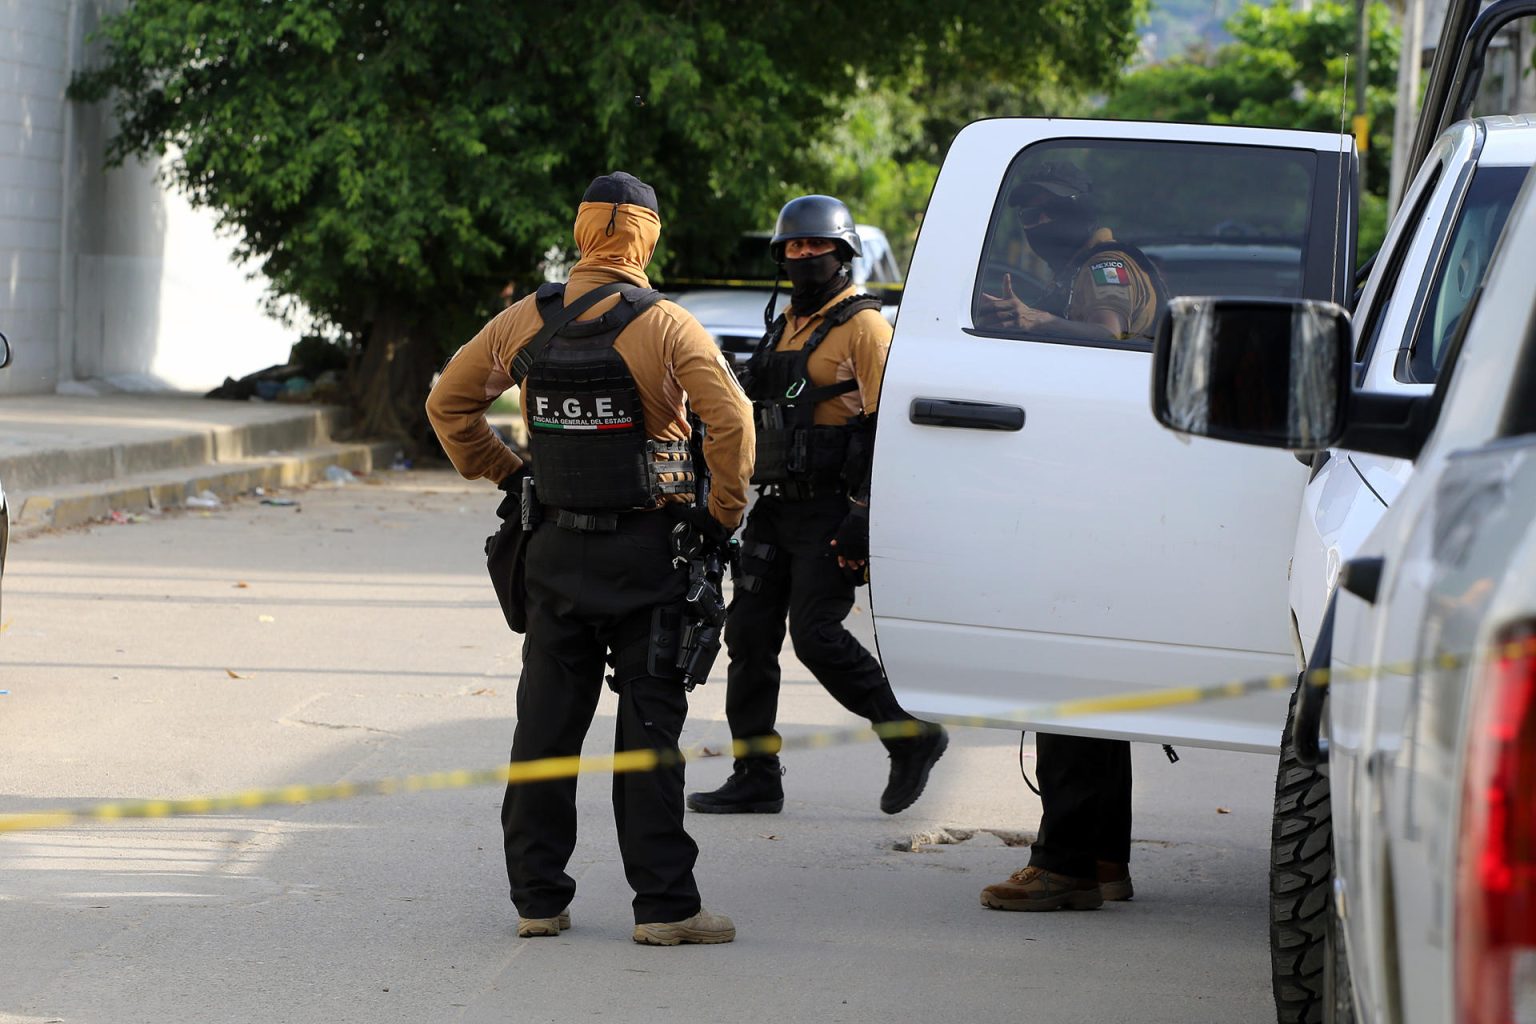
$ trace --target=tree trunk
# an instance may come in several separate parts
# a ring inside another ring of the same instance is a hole
[[[422,336],[415,318],[396,310],[384,309],[372,323],[350,379],[354,435],[363,440],[396,440],[413,453],[436,448],[435,439],[423,407],[434,375],[440,363],[434,340]]]

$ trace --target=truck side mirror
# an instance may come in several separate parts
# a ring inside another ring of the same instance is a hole
[[[12,357],[12,351],[8,340],[4,334],[0,332],[0,369],[4,368],[10,364]]]
[[[1320,301],[1186,297],[1172,300],[1160,324],[1154,348],[1152,391],[1154,414],[1162,425],[1181,433],[1262,446],[1314,451],[1335,445],[1343,433],[1350,388],[1352,329],[1343,307]]]

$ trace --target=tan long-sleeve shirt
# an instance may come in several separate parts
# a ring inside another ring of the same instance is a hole
[[[614,344],[640,391],[648,437],[659,441],[687,440],[691,434],[686,413],[689,404],[707,427],[703,452],[712,477],[709,510],[718,521],[734,528],[742,519],[753,465],[755,440],[750,404],[709,333],[686,310],[665,299],[649,308],[627,326]],[[514,384],[511,374],[512,359],[544,326],[533,295],[500,312],[450,359],[427,400],[427,414],[454,467],[466,478],[504,479],[522,464],[518,456],[494,435],[484,417],[493,400]],[[567,303],[604,284],[619,281],[648,287],[643,268],[655,243],[654,213],[637,206],[587,203],[578,214],[576,236],[585,256],[572,271],[564,296]],[[615,295],[600,301],[579,319],[597,319],[623,299]],[[522,396],[525,420],[530,395]],[[617,231],[607,232],[607,225],[617,220]]]

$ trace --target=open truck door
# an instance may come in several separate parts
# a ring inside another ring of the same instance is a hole
[[[1054,272],[1029,247],[1009,195],[1046,162],[1068,162],[1090,178],[1098,221],[1156,266],[1172,295],[1224,294],[1347,300],[1353,268],[1356,157],[1352,139],[1334,134],[1226,127],[1012,118],[976,122],[957,135],[939,175],[914,256],[882,390],[872,497],[872,605],[881,657],[902,704],[916,714],[978,716],[997,726],[1254,750],[1276,750],[1285,716],[1285,694],[1056,722],[1016,716],[1018,709],[1047,702],[1296,671],[1285,580],[1306,468],[1289,455],[1176,436],[1160,428],[1149,412],[1150,336],[1091,341],[985,325],[983,298],[1010,290],[1029,303],[1051,287]]]

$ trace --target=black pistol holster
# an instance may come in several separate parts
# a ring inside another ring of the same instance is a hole
[[[628,683],[639,677],[674,679],[680,678],[679,657],[681,636],[684,626],[684,609],[678,605],[662,605],[653,609],[649,620],[636,619],[636,630],[615,640],[608,662],[614,671],[607,678],[608,687],[617,693]]]
[[[527,526],[522,496],[507,492],[496,511],[502,523],[497,531],[486,539],[485,548],[487,569],[498,601],[508,625],[514,632],[525,633],[527,626],[526,588],[526,549],[531,528]],[[523,491],[526,495],[531,480],[525,478]]]
[[[726,607],[722,591],[726,557],[704,538],[692,524],[681,520],[673,528],[671,536],[674,566],[688,567],[689,581],[683,604],[683,620],[676,666],[681,672],[685,689],[690,691],[706,681],[721,648],[726,617]]]

